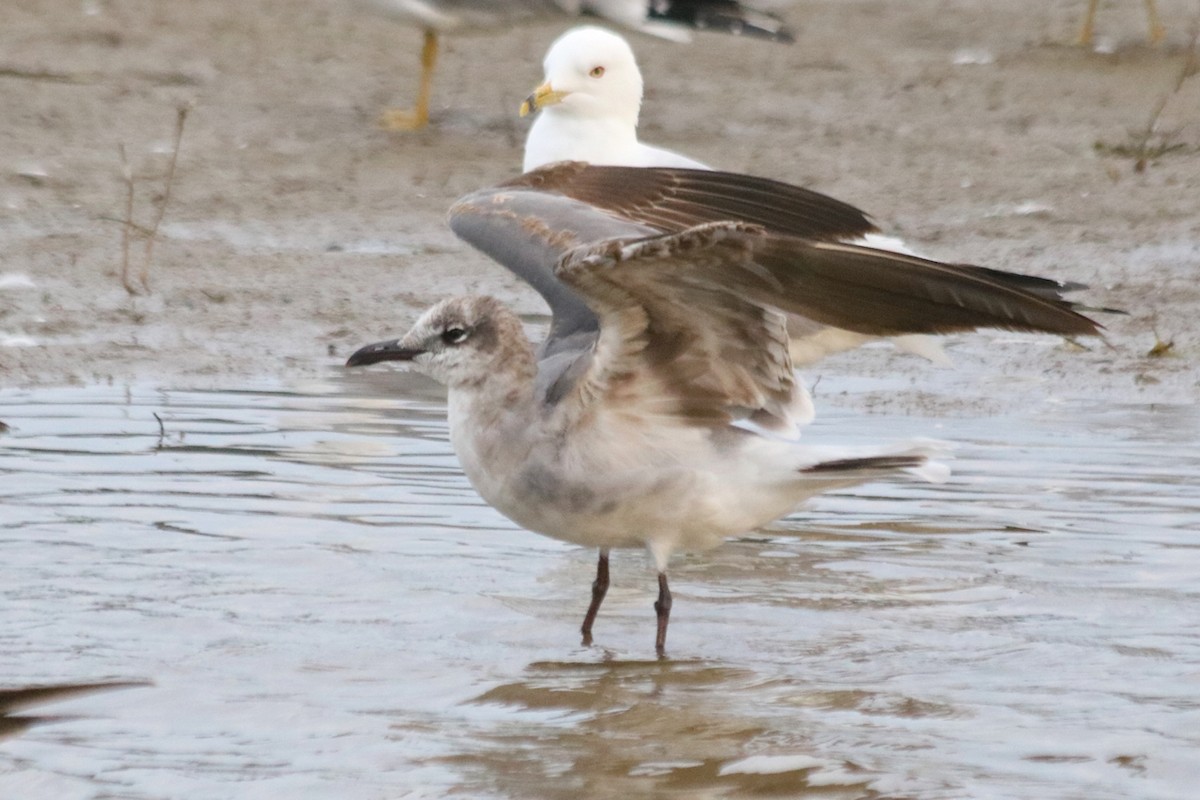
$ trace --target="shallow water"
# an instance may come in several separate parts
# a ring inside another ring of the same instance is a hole
[[[641,553],[614,553],[612,588],[596,627],[597,647],[581,648],[576,630],[587,600],[595,554],[518,530],[473,495],[448,448],[441,391],[417,376],[353,372],[311,385],[208,392],[106,387],[0,392],[0,419],[13,427],[0,441],[0,684],[109,678],[152,678],[156,686],[70,701],[49,710],[76,716],[0,743],[0,798],[555,798],[654,797],[1191,798],[1200,770],[1200,411],[1178,406],[1042,405],[1021,416],[920,418],[823,411],[811,438],[850,444],[928,434],[959,443],[949,484],[876,484],[824,497],[771,529],[674,563],[671,661],[652,660],[654,580]]]

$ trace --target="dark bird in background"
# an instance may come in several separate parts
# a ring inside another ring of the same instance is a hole
[[[96,692],[119,689],[150,686],[149,681],[104,681],[91,683],[42,685],[18,688],[0,689],[0,739],[16,736],[32,726],[74,718],[68,715],[49,715],[20,713],[28,709]]]

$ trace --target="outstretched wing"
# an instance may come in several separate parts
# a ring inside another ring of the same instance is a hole
[[[609,241],[569,251],[557,268],[556,276],[582,296],[599,318],[600,332],[594,356],[569,393],[560,393],[565,417],[586,413],[601,400],[605,408],[629,409],[640,415],[673,416],[688,424],[715,425],[746,416],[767,427],[790,428],[796,415],[798,392],[793,377],[783,312],[798,314],[825,324],[873,336],[913,333],[942,333],[993,327],[1074,335],[1099,334],[1100,327],[1066,301],[997,273],[849,245],[813,242],[770,234],[759,227],[717,222],[677,233],[633,241]]]
[[[449,210],[449,224],[455,234],[523,279],[543,297],[552,312],[551,328],[543,348],[543,354],[551,354],[565,347],[573,347],[577,338],[593,336],[598,328],[595,316],[581,297],[553,275],[555,266],[564,253],[581,245],[618,238],[643,238],[660,232],[656,228],[625,219],[596,206],[558,194],[542,192],[525,187],[500,186],[477,191],[461,198]]]
[[[1076,310],[1077,305],[1065,299],[1055,282],[971,265],[946,264],[914,256],[843,243],[801,241],[789,237],[759,236],[753,243],[754,258],[771,280],[764,286],[748,286],[744,289],[766,302],[777,302],[781,308],[825,324],[874,336],[892,336],[916,333],[940,334],[988,328],[1073,335],[1100,335],[1103,326]]]
[[[546,299],[554,318],[541,354],[572,356],[589,348],[599,329],[593,303],[554,273],[560,257],[574,248],[616,240],[629,241],[691,230],[699,223],[737,222],[761,225],[754,256],[772,277],[769,302],[793,315],[789,324],[794,354],[812,360],[870,337],[999,327],[1069,334],[1097,333],[1095,322],[1074,313],[1062,293],[1080,287],[975,266],[942,264],[917,257],[795,235],[812,218],[869,224],[862,213],[826,198],[815,207],[828,211],[828,217],[796,211],[812,193],[764,179],[715,172],[656,168],[593,167],[570,162],[532,172],[506,184],[479,191],[460,199],[450,210],[450,225],[456,234],[527,281]],[[581,372],[579,364],[569,363],[562,367],[571,377]],[[840,226],[825,224],[826,235]]]
[[[704,223],[730,221],[758,225],[772,232],[816,240],[837,241],[879,231],[865,213],[853,206],[817,192],[765,178],[740,174],[698,169],[594,166],[581,162],[559,162],[525,174],[501,185],[563,195],[636,223],[651,226],[664,233],[679,232]]]
[[[739,289],[742,279],[755,279],[757,270],[749,244],[756,230],[737,223],[711,223],[682,232],[634,241],[613,241],[581,247],[567,254],[557,268],[556,275],[583,296],[599,319],[600,335],[587,368],[558,404],[565,424],[599,406],[612,413],[655,419],[660,427],[672,420],[686,425],[717,426],[747,417],[763,427],[792,431],[808,409],[793,375],[784,316],[769,305],[751,299]]]
[[[553,268],[559,257],[574,246],[616,238],[638,238],[660,233],[680,232],[708,222],[736,221],[759,225],[770,231],[821,240],[860,236],[877,230],[863,212],[847,204],[810,190],[763,178],[706,170],[593,166],[580,162],[564,162],[526,173],[499,186],[477,191],[458,200],[449,212],[449,225],[457,235],[528,282],[544,298],[552,313],[552,326],[542,351],[547,355],[574,346],[580,338],[595,335],[597,320],[583,300],[554,277]],[[811,336],[812,330],[794,325],[796,335]]]

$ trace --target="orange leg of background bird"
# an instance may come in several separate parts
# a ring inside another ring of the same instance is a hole
[[[1165,28],[1162,24],[1155,5],[1155,0],[1145,0],[1145,3],[1149,27],[1149,31],[1148,38],[1152,44],[1156,44],[1164,38],[1165,34]]]
[[[386,130],[411,131],[420,129],[428,123],[430,99],[433,73],[437,58],[438,46],[437,33],[431,29],[424,32],[424,42],[421,59],[422,69],[416,106],[410,110],[391,110],[384,113],[381,118],[380,123]]]
[[[1149,29],[1148,38],[1151,44],[1157,44],[1165,37],[1165,28],[1162,24],[1156,7],[1155,0],[1144,0]],[[1087,9],[1078,39],[1079,45],[1091,46],[1094,34],[1094,20],[1097,10],[1099,0],[1089,0]]]
[[[1078,44],[1082,46],[1091,46],[1094,34],[1094,20],[1099,0],[1089,0],[1082,27],[1078,39]]]

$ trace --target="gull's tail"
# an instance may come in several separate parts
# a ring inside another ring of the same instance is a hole
[[[924,439],[899,443],[892,448],[834,454],[842,457],[834,457],[814,462],[800,468],[798,473],[820,480],[844,481],[847,486],[879,478],[893,477],[898,473],[906,473],[930,482],[943,482],[949,477],[950,469],[934,457],[945,457],[950,454],[951,446],[945,442]]]
[[[804,469],[803,472],[818,473],[875,470],[889,471],[919,467],[925,464],[928,459],[924,456],[909,455],[911,456],[881,456],[843,459],[821,462]]]

